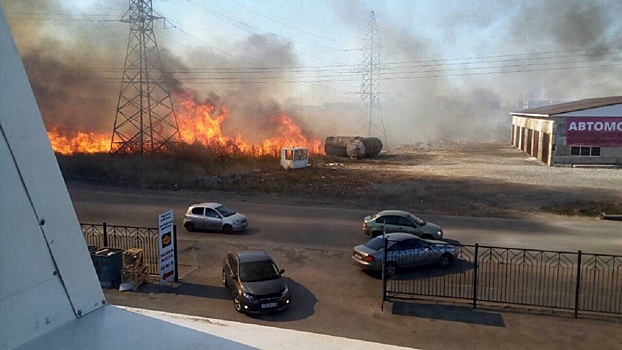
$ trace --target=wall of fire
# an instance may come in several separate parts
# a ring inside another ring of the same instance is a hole
[[[550,166],[559,165],[613,165],[622,166],[622,145],[616,146],[568,144],[566,138],[567,124],[571,118],[566,116],[531,117],[512,115],[511,144],[531,156]]]

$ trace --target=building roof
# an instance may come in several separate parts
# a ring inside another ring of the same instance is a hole
[[[612,105],[622,104],[622,96],[613,96],[609,97],[593,98],[569,102],[534,108],[525,109],[520,111],[510,113],[513,115],[528,115],[547,116],[571,112]]]

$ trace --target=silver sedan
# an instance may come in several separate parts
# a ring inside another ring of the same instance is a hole
[[[183,224],[187,231],[191,232],[197,230],[220,231],[227,233],[242,231],[248,226],[248,220],[244,215],[236,212],[224,205],[219,203],[208,202],[190,205],[184,217]]]
[[[422,265],[437,264],[443,267],[448,267],[452,265],[456,257],[456,247],[443,241],[430,240],[422,239],[407,233],[390,233],[386,235],[387,241],[387,258],[386,273],[389,277],[395,275],[399,269]],[[384,247],[383,236],[378,236],[361,245],[354,247],[352,257],[355,263],[364,270],[373,271],[381,271]]]

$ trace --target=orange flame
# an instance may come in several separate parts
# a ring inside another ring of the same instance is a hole
[[[276,132],[280,135],[264,140],[262,144],[261,148],[265,150],[279,150],[284,147],[304,147],[308,148],[310,152],[315,153],[323,154],[322,146],[320,141],[308,138],[304,135],[301,129],[296,125],[294,123],[292,119],[284,113],[272,117],[271,120],[278,122]]]
[[[71,135],[60,133],[56,127],[49,128],[47,133],[51,143],[54,152],[66,155],[70,155],[76,153],[107,153],[110,149],[110,135],[99,134],[88,132],[77,131]]]
[[[181,107],[177,112],[180,133],[183,141],[189,143],[198,143],[208,146],[217,146],[231,151],[235,151],[247,154],[263,155],[270,154],[278,154],[282,147],[307,147],[311,153],[323,153],[320,141],[312,139],[304,135],[303,131],[295,124],[291,118],[284,113],[269,118],[276,126],[273,136],[262,141],[260,145],[253,145],[245,141],[242,135],[238,133],[235,137],[224,136],[221,129],[222,123],[229,118],[230,114],[226,107],[222,107],[217,116],[215,112],[215,106],[208,104],[198,104],[191,98],[187,98],[181,103]]]
[[[297,126],[291,118],[283,112],[270,118],[271,122],[275,125],[273,136],[263,140],[258,146],[248,143],[240,132],[234,136],[224,135],[221,126],[230,116],[229,110],[224,106],[217,112],[214,105],[205,103],[196,103],[192,97],[187,96],[177,96],[182,100],[176,110],[179,131],[182,141],[189,144],[197,143],[210,147],[217,147],[227,153],[236,152],[249,155],[278,155],[282,147],[307,147],[310,153],[324,154],[322,142],[305,135],[301,128]],[[110,135],[85,132],[78,131],[70,136],[58,132],[57,128],[51,127],[48,133],[54,151],[63,154],[108,152],[110,148]]]

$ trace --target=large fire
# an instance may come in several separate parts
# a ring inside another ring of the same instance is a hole
[[[54,152],[67,155],[75,153],[96,153],[109,152],[111,143],[110,140],[110,134],[98,134],[89,132],[61,133],[54,127],[49,127],[47,132]]]
[[[321,141],[313,139],[305,135],[289,116],[283,112],[270,118],[270,122],[275,125],[273,136],[265,139],[259,144],[252,144],[246,141],[243,135],[239,132],[233,136],[224,135],[221,127],[223,122],[228,119],[230,115],[229,110],[223,107],[216,114],[214,105],[197,103],[193,98],[184,97],[176,110],[179,129],[182,141],[189,144],[198,143],[208,147],[215,147],[229,153],[235,152],[254,156],[261,155],[278,155],[281,148],[286,147],[307,147],[311,153],[324,154]],[[56,128],[52,127],[47,130],[54,152],[66,155],[77,153],[94,153],[109,152],[111,143],[110,134],[100,134],[88,132],[78,132],[70,134],[60,133]]]

